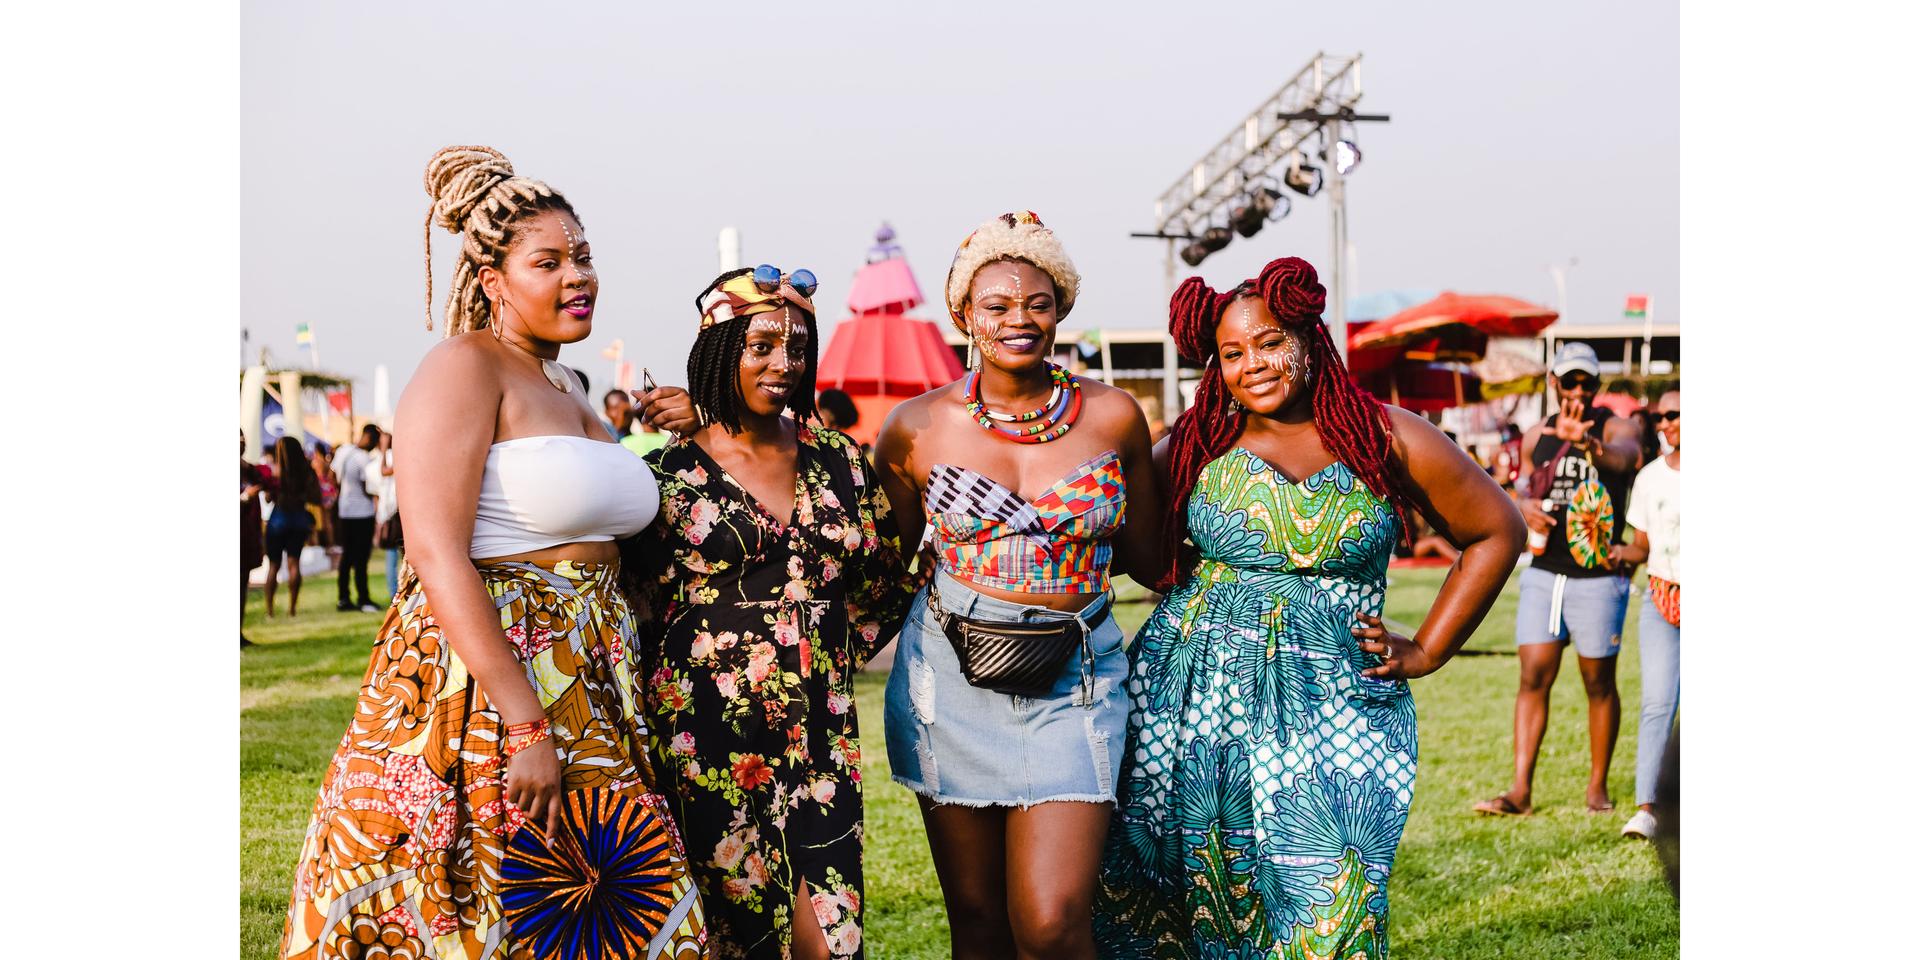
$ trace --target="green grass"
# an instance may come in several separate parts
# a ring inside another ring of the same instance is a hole
[[[1487,820],[1472,813],[1471,804],[1505,788],[1511,777],[1511,715],[1517,668],[1510,643],[1517,585],[1512,581],[1463,656],[1415,685],[1421,728],[1421,764],[1412,810],[1392,881],[1392,928],[1395,958],[1677,958],[1679,915],[1650,845],[1620,839],[1618,829],[1630,811],[1638,694],[1637,603],[1629,615],[1619,672],[1624,714],[1611,782],[1617,813],[1589,816],[1582,805],[1587,759],[1584,695],[1570,656],[1555,688],[1550,726],[1536,776],[1534,817]],[[256,591],[244,629],[257,643],[241,660],[241,944],[243,958],[271,957],[277,946],[298,848],[322,773],[350,715],[378,616],[333,612],[334,580],[329,576],[308,579],[299,620],[280,618],[265,620]],[[884,675],[861,675],[855,686],[866,732],[868,955],[878,960],[948,956],[944,913],[913,796],[889,780],[882,725]],[[1444,570],[1392,570],[1386,615],[1403,624],[1418,624],[1438,587]],[[1122,603],[1115,616],[1131,632],[1150,610],[1142,603]],[[384,596],[376,563],[373,590]]]

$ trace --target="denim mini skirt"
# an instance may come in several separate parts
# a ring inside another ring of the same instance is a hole
[[[1091,688],[1085,682],[1080,656],[1065,666],[1048,696],[1033,698],[1004,694],[968,684],[950,641],[927,609],[927,590],[922,588],[901,631],[886,693],[885,734],[893,780],[937,803],[970,806],[1027,806],[1052,801],[1115,802],[1114,778],[1121,766],[1130,702],[1125,690],[1128,667],[1122,630],[1110,614],[1089,636],[1094,660]],[[988,621],[1029,623],[1073,619],[1076,614],[984,596],[943,570],[935,574],[942,606],[949,614]],[[1109,592],[1077,614],[1083,621],[1113,602]]]

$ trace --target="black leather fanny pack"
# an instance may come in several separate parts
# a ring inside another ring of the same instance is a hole
[[[940,605],[937,581],[929,585],[927,607],[953,646],[964,676],[971,685],[1004,694],[1031,697],[1046,696],[1077,651],[1080,655],[1085,698],[1091,704],[1094,655],[1088,636],[1106,620],[1111,608],[1111,600],[1095,601],[1101,608],[1089,619],[1075,618],[1033,623],[984,621],[952,614]]]

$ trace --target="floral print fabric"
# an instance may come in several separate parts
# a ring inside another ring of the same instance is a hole
[[[1405,682],[1361,677],[1380,658],[1362,651],[1350,631],[1360,613],[1379,615],[1398,522],[1392,510],[1339,462],[1296,484],[1241,447],[1204,467],[1186,511],[1199,563],[1157,606],[1132,647],[1128,691],[1133,700],[1118,810],[1107,844],[1095,906],[1095,931],[1104,957],[1381,959],[1387,955],[1386,884],[1411,800],[1417,749],[1414,707]]]
[[[885,495],[855,444],[842,434],[801,425],[799,429],[795,508],[787,523],[772,516],[695,443],[680,439],[648,455],[662,492],[661,517],[636,543],[645,575],[640,589],[656,616],[656,637],[643,652],[655,755],[677,819],[685,830],[719,957],[787,958],[796,922],[819,923],[834,957],[863,956],[863,839],[859,735],[852,686],[854,674],[899,628],[914,595]],[[810,891],[812,917],[795,918],[802,881]]]
[[[353,717],[322,783],[299,860],[280,953],[285,958],[423,957],[460,958],[586,957],[598,955],[579,941],[516,928],[503,910],[502,895],[512,899],[516,849],[538,831],[504,797],[501,719],[442,633],[417,579],[408,571],[378,635]],[[617,565],[561,562],[548,566],[512,562],[481,565],[479,575],[500,612],[502,625],[551,721],[553,742],[561,749],[563,787],[568,803],[621,808],[633,831],[655,837],[648,847],[647,870],[665,876],[650,887],[645,905],[600,898],[580,920],[659,947],[659,956],[690,960],[707,955],[703,915],[682,843],[651,771],[632,667],[636,624],[617,585]]]

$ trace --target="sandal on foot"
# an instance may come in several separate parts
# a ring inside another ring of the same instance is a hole
[[[1518,806],[1504,793],[1488,800],[1475,804],[1473,809],[1477,812],[1485,815],[1498,816],[1527,816],[1532,814],[1530,807],[1523,809]]]

